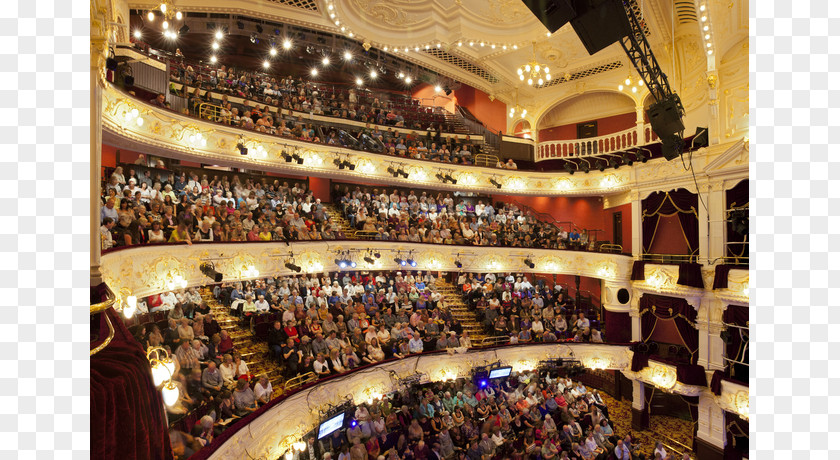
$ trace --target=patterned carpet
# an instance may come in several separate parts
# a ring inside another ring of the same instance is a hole
[[[638,431],[631,430],[631,402],[626,400],[620,402],[604,392],[600,393],[609,409],[610,419],[614,424],[616,434],[622,436],[632,432],[633,437],[640,440],[643,454],[644,452],[649,459],[657,440],[662,440],[663,444],[672,446],[681,453],[685,450],[680,446],[661,438],[657,433],[661,433],[686,446],[691,446],[693,438],[693,425],[691,421],[660,415],[650,417],[650,430]],[[670,451],[673,456],[676,452]]]

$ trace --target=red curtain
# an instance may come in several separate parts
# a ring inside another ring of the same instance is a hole
[[[748,440],[750,431],[748,421],[742,419],[737,415],[725,410],[725,422],[726,438],[727,444],[724,450],[724,460],[740,460],[744,457],[749,458],[749,453],[750,449],[748,444]]]
[[[120,460],[147,459],[171,459],[172,455],[161,394],[152,383],[150,365],[141,346],[128,331],[119,316],[112,308],[98,315],[99,337],[107,337],[109,330],[105,317],[109,319],[115,330],[113,340],[102,350],[90,357],[91,458]]]
[[[727,225],[727,243],[742,243],[740,244],[726,244],[727,250],[725,255],[742,258],[745,262],[747,260],[749,251],[749,233],[742,235],[734,232],[731,225]],[[726,205],[727,209],[746,206],[749,202],[749,179],[744,179],[738,183],[735,187],[726,191]]]
[[[659,221],[661,216],[670,216],[677,214],[679,218],[684,238],[691,254],[696,254],[699,250],[699,230],[697,209],[699,196],[685,189],[681,188],[674,191],[666,192],[654,192],[642,201],[643,212],[642,219],[643,253],[649,253],[655,236]],[[679,237],[669,235],[667,237]]]
[[[694,325],[696,321],[697,312],[685,299],[649,294],[644,294],[640,300],[641,333],[643,341],[647,341],[655,327],[657,319],[673,319],[681,338],[691,354],[691,364],[697,364],[699,341],[699,334]]]

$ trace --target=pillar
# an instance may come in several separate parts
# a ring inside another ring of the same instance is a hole
[[[711,261],[718,260],[727,255],[726,244],[726,236],[727,220],[724,185],[723,181],[712,182],[709,190],[707,203],[709,208],[708,213],[709,220],[708,233],[708,256]]]
[[[101,133],[102,111],[102,74],[104,67],[103,47],[105,43],[104,37],[95,37],[92,30],[91,40],[90,73],[90,169],[90,286],[96,286],[103,282],[100,266],[101,253],[100,226],[100,189],[102,137]]]
[[[644,107],[640,100],[639,105],[635,106],[636,112],[636,127],[637,145],[645,145],[646,143],[644,127],[645,123],[644,116],[645,116]]]
[[[640,380],[634,380],[632,384],[633,388],[633,400],[631,408],[631,429],[639,431],[646,430],[649,426],[649,409],[646,402],[646,389],[644,383]]]
[[[698,229],[699,233],[698,244],[699,242],[698,258],[697,263],[705,264],[710,260],[709,253],[709,211],[707,208],[709,201],[709,197],[708,186],[701,185],[698,191],[699,192],[698,197],[703,202],[698,202]],[[706,207],[701,203],[707,203]]]
[[[707,391],[700,394],[698,408],[698,424],[696,442],[696,454],[698,460],[719,460],[723,458],[726,441],[725,420],[724,412],[718,405],[714,398],[714,395]]]
[[[632,221],[631,230],[631,249],[633,256],[638,257],[642,252],[642,203],[638,192],[631,192],[631,217]]]
[[[609,280],[602,280],[602,287],[601,300],[604,311],[604,329],[605,341],[614,342],[630,342],[632,339],[632,319],[630,316],[632,292],[632,287],[629,282]],[[628,298],[624,299],[619,299],[619,294],[622,289],[626,290]],[[623,304],[620,300],[625,300]]]
[[[722,318],[722,313],[725,306],[723,301],[717,299],[712,292],[707,291],[702,300],[696,324],[698,331],[699,342],[698,359],[698,364],[710,371],[719,370],[724,370],[727,365],[724,359],[725,353],[725,346],[724,341],[720,338],[720,334],[723,329]]]
[[[640,296],[643,294],[633,291],[631,298],[631,306],[628,313],[629,313],[631,321],[631,341],[638,342],[642,340],[641,333],[641,325],[639,309],[640,307]]]

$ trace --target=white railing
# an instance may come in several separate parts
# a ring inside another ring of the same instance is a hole
[[[583,139],[565,140],[541,142],[537,144],[536,162],[561,158],[587,157],[612,153],[647,144],[657,139],[649,123],[642,126],[642,135],[640,140],[637,126],[622,131],[598,137]]]

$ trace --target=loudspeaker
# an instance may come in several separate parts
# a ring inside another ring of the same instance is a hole
[[[685,129],[682,120],[682,114],[679,107],[679,100],[676,94],[671,95],[659,101],[652,103],[646,110],[653,130],[659,138],[664,139],[672,134],[681,132]]]
[[[573,0],[573,5],[577,16],[571,20],[572,26],[589,54],[592,55],[630,34],[631,30],[630,24],[623,6],[620,0]]]
[[[575,11],[570,0],[523,0],[523,2],[532,12],[543,25],[552,33],[556,31],[575,17]]]
[[[679,134],[671,134],[661,138],[662,143],[661,150],[664,158],[669,161],[674,159],[681,155],[684,145],[684,141]]]

